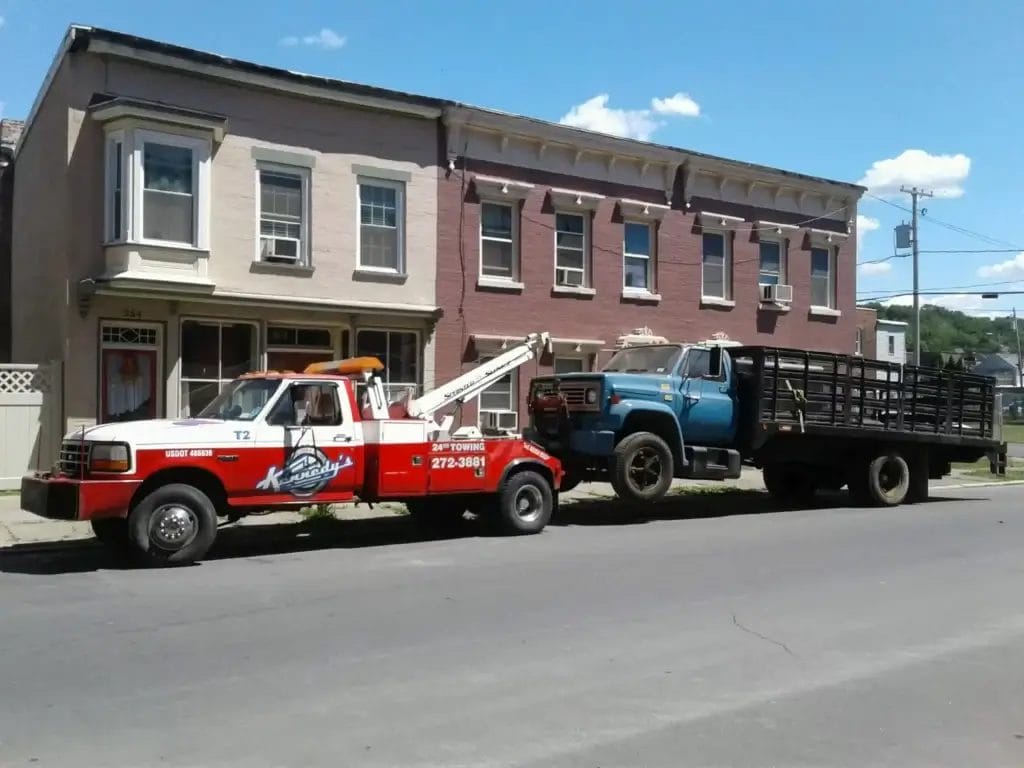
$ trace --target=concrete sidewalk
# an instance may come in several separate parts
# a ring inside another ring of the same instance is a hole
[[[0,496],[0,548],[18,545],[45,544],[94,538],[89,523],[47,520],[21,510],[18,494]],[[745,469],[742,477],[728,482],[675,480],[671,493],[683,493],[703,487],[719,490],[730,489],[749,491],[760,491],[764,489],[761,472],[753,469]],[[366,504],[351,504],[335,505],[333,511],[336,519],[345,520],[402,516],[407,513],[403,505],[394,503],[383,503],[370,506]],[[586,483],[561,496],[561,505],[613,498],[614,494],[609,484]],[[287,511],[247,517],[234,525],[241,526],[277,525],[300,522],[309,518],[298,511]],[[932,488],[961,487],[968,485],[987,485],[987,481],[955,472],[941,481],[933,482]],[[1001,484],[1013,484],[1008,481],[995,481]]]

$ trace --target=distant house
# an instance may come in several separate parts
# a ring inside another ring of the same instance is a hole
[[[906,322],[878,318],[876,310],[865,307],[857,307],[857,323],[855,341],[855,353],[866,358],[902,364],[907,363],[906,348],[906,335],[908,326]]]
[[[1015,354],[995,353],[978,355],[976,366],[972,368],[973,373],[994,378],[998,387],[1022,387],[1019,356]]]

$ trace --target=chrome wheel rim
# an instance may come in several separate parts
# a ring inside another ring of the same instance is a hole
[[[189,508],[179,504],[169,504],[159,507],[150,518],[149,533],[150,540],[161,549],[172,551],[180,550],[189,544],[196,538],[199,528],[199,521],[197,515]]]
[[[543,509],[543,497],[539,489],[533,486],[525,486],[516,493],[514,500],[514,512],[519,519],[525,522],[532,522],[539,518]]]
[[[660,455],[654,448],[644,447],[635,452],[629,464],[628,471],[630,481],[638,490],[645,490],[656,486],[661,479],[662,471],[662,463]]]

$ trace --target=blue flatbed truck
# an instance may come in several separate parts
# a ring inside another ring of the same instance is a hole
[[[583,481],[609,481],[620,498],[635,502],[654,501],[666,495],[674,478],[725,480],[739,477],[745,465],[761,468],[769,494],[785,504],[806,501],[819,490],[839,490],[846,486],[855,504],[885,506],[928,499],[928,481],[949,475],[953,462],[974,462],[988,456],[992,474],[1005,474],[1007,445],[1002,440],[1002,406],[993,379],[957,371],[903,365],[842,354],[764,346],[654,344],[622,348],[600,371],[533,378],[528,396],[530,419],[525,435],[561,460],[566,470],[563,492]]]

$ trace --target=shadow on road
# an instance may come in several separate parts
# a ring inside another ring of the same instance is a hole
[[[204,560],[249,559],[318,550],[364,548],[436,540],[490,536],[483,522],[470,517],[448,535],[430,535],[418,528],[410,517],[381,517],[355,520],[315,519],[293,523],[223,527],[219,532],[216,543]],[[650,522],[789,512],[804,509],[838,510],[848,506],[849,500],[844,493],[816,498],[813,504],[801,507],[780,507],[764,491],[736,490],[670,496],[656,503],[633,505],[606,498],[580,499],[562,506],[550,522],[550,526],[603,526],[644,524]],[[133,568],[131,564],[91,539],[46,544],[18,545],[0,550],[0,572],[39,575],[49,575]],[[977,499],[931,497],[931,502],[984,500]]]

